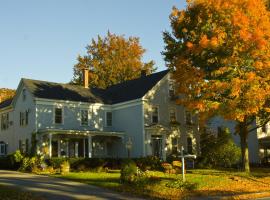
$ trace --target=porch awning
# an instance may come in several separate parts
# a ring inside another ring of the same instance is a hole
[[[73,130],[67,129],[69,130],[63,129],[42,129],[37,131],[38,134],[51,134],[55,135],[60,134],[72,135],[85,136],[109,136],[122,137],[124,136],[124,132],[105,131],[89,130]]]

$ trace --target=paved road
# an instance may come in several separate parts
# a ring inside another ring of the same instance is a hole
[[[25,191],[33,192],[46,199],[53,200],[72,200],[76,199],[83,200],[93,199],[98,200],[139,200],[140,198],[131,197],[123,194],[121,194],[105,189],[80,183],[62,179],[44,176],[30,174],[11,171],[0,170],[0,183],[4,185],[11,186],[15,186],[21,188]]]

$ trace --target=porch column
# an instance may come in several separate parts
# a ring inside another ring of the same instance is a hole
[[[77,159],[78,155],[78,149],[79,143],[77,142],[75,142],[75,156]]]
[[[49,145],[48,143],[49,147],[49,156],[51,159],[52,155],[52,133],[50,133],[49,136]]]
[[[61,157],[61,139],[59,137],[57,141],[58,143],[58,157]]]
[[[88,137],[88,157],[91,158],[92,156],[92,137],[90,134]]]
[[[86,153],[85,149],[86,150],[85,146],[85,142],[86,142],[85,138],[83,138],[83,157],[85,158]]]
[[[67,139],[66,144],[66,157],[69,157],[69,141]]]

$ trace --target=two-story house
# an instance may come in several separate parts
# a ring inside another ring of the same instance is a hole
[[[150,155],[155,155],[165,160],[167,156],[180,150],[181,145],[190,153],[195,153],[199,151],[199,130],[197,118],[180,105],[176,105],[173,84],[168,70],[148,75],[143,72],[140,78],[114,85],[106,89],[88,88],[88,71],[84,69],[84,86],[73,85],[26,79],[21,79],[14,98],[0,103],[0,118],[1,122],[0,137],[0,155],[9,154],[19,149],[24,152],[34,151],[38,153],[42,153],[50,157],[127,157],[129,147],[130,157],[142,157]]]

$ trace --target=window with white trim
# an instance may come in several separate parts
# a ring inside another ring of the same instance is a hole
[[[155,124],[159,122],[159,110],[158,106],[153,106],[152,109],[152,123]]]
[[[0,142],[0,156],[5,156],[7,153],[7,146],[4,142]]]
[[[63,124],[63,108],[55,108],[54,119],[55,124]]]
[[[26,99],[26,89],[23,89],[22,94],[22,98],[24,102]]]
[[[29,111],[27,110],[24,112],[20,112],[20,126],[23,126],[28,125],[29,113]]]
[[[7,130],[9,127],[9,113],[3,113],[1,116],[1,130]]]
[[[185,120],[187,125],[192,125],[193,121],[192,123],[192,116],[191,112],[187,111],[185,113]]]
[[[83,126],[87,126],[88,124],[88,110],[81,110],[81,125]]]
[[[176,112],[175,108],[170,108],[170,122],[176,122]]]
[[[106,112],[106,126],[112,126],[112,112]]]
[[[192,154],[193,152],[193,144],[192,139],[193,138],[189,137],[187,139],[187,150],[188,154]]]
[[[173,81],[171,79],[169,82],[169,96],[170,98],[174,98],[175,96],[175,85]]]

